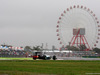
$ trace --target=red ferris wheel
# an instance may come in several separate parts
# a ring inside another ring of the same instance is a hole
[[[59,18],[59,20],[57,22],[57,27],[56,25],[57,29],[56,32],[57,32],[58,40],[61,42],[59,43],[63,45],[61,46],[65,46],[67,45],[79,47],[81,45],[85,45],[89,50],[96,47],[100,38],[99,36],[100,34],[100,27],[98,19],[94,13],[89,8],[77,5],[78,6],[73,5],[75,6],[70,6],[72,7],[68,8],[65,10],[64,11]]]

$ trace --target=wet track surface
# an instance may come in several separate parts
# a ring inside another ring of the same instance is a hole
[[[88,58],[76,57],[57,57],[57,60],[100,60],[100,58]]]

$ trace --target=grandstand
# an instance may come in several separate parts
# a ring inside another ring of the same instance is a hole
[[[23,50],[25,49],[22,47],[14,47],[10,45],[4,45],[6,44],[0,46],[0,57],[27,57],[27,52]]]
[[[14,47],[10,45],[1,45],[0,48],[0,57],[26,57],[34,55],[34,53],[37,53],[39,55],[45,55],[43,54],[53,56],[55,55],[57,57],[76,57],[89,56],[98,56],[98,54],[93,51],[79,51],[65,50],[51,50],[53,49],[49,50],[51,49],[45,50],[39,50],[41,51],[33,50],[27,51],[23,49],[25,48],[21,47]]]

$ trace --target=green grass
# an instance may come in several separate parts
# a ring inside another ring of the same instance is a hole
[[[0,74],[13,75],[86,75],[86,73],[100,73],[100,61],[83,61],[81,60],[82,61],[75,60],[77,61],[73,60],[55,60],[57,61],[49,60],[35,60],[37,61],[31,60],[4,60],[0,61]]]
[[[34,60],[31,58],[18,58],[6,57],[0,57],[0,60]]]

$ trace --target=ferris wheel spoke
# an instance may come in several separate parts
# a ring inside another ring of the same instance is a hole
[[[78,43],[79,39],[78,41],[79,37],[81,41],[80,42],[84,41],[82,42],[84,42],[83,45],[84,43],[85,45],[85,41],[86,43],[87,41],[91,48],[95,47],[97,45],[100,33],[100,27],[98,19],[94,13],[89,8],[77,5],[75,6],[75,5],[68,8],[65,10],[64,11],[61,15],[61,17],[59,19],[60,23],[59,24],[59,37],[60,37],[62,42],[60,43],[63,43],[65,45],[69,44],[69,41],[70,43],[72,37],[75,36],[76,39],[73,40],[76,41],[72,43],[75,44],[76,42]],[[76,30],[77,35],[74,35],[74,31],[76,29],[77,31]],[[80,32],[77,32],[78,30]],[[80,44],[76,44],[78,45]],[[77,38],[77,41],[76,40]]]

